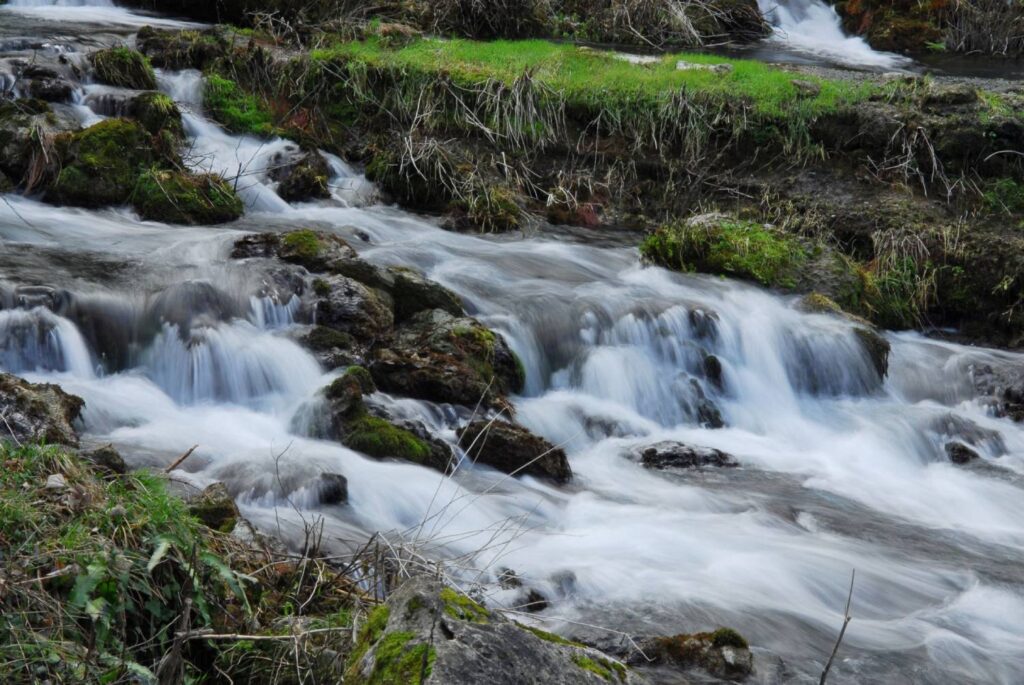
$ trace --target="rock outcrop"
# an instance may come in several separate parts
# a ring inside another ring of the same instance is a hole
[[[632,455],[636,458],[647,468],[662,470],[668,468],[690,469],[707,467],[730,468],[739,466],[739,462],[731,455],[717,449],[698,446],[691,446],[676,442],[665,441],[633,450]]]
[[[41,442],[74,446],[78,445],[78,436],[73,424],[79,418],[85,402],[80,398],[65,392],[59,387],[51,384],[34,384],[11,374],[0,373],[0,440],[23,443]]]
[[[563,484],[571,479],[572,473],[567,457],[564,451],[518,425],[498,420],[493,421],[477,420],[458,431],[459,443],[472,461],[490,466],[502,472],[519,476],[528,475]]]

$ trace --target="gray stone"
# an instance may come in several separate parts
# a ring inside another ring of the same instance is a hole
[[[72,424],[78,419],[85,403],[82,399],[64,392],[59,386],[48,384],[33,384],[13,375],[0,373],[0,440],[13,440],[20,443],[41,442],[74,446],[78,445],[78,436]]]
[[[572,472],[565,452],[544,439],[533,434],[522,426],[502,421],[477,420],[458,431],[459,443],[472,461],[491,466],[502,472],[519,476],[529,475],[550,480],[562,484],[572,479]]]
[[[668,468],[736,467],[740,465],[733,456],[713,448],[686,445],[681,443],[666,441],[633,450],[633,457],[638,458],[645,467],[659,470]]]

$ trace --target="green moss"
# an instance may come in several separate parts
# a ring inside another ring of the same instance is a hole
[[[314,293],[322,297],[330,296],[331,289],[330,284],[323,279],[318,278],[314,280],[312,285]]]
[[[489,622],[490,614],[485,608],[468,597],[450,588],[445,587],[439,595],[444,605],[444,612],[455,619],[476,623],[484,624]]]
[[[289,254],[286,256],[303,261],[311,261],[317,259],[321,253],[322,247],[321,243],[317,235],[313,230],[303,229],[288,233],[282,239],[282,245]]]
[[[354,338],[349,334],[326,327],[322,326],[316,326],[310,332],[306,338],[306,344],[315,351],[328,351],[334,349],[351,349],[355,343]]]
[[[131,110],[132,116],[150,133],[155,135],[165,130],[177,139],[183,136],[181,113],[175,102],[169,97],[161,93],[153,92],[147,92],[138,96],[132,101]]]
[[[388,633],[378,642],[374,650],[374,669],[369,678],[360,682],[370,685],[419,685],[430,676],[436,657],[436,651],[427,644],[408,645],[415,635],[405,632]]]
[[[232,132],[263,136],[268,136],[274,133],[274,124],[272,115],[259,99],[243,90],[236,82],[213,73],[208,73],[205,78],[204,101],[206,108],[212,117]]]
[[[747,641],[736,631],[730,628],[720,628],[711,634],[711,642],[714,647],[719,648],[728,646],[743,649],[749,648]]]
[[[116,47],[98,51],[90,56],[98,80],[109,85],[140,90],[154,90],[157,86],[154,70],[148,59],[139,52],[126,47]]]
[[[524,625],[520,624],[520,627],[532,633],[541,639],[546,641],[561,645],[577,647],[586,647],[581,643],[569,640],[558,635],[532,626]]]
[[[802,268],[812,255],[798,240],[779,231],[756,223],[724,220],[719,222],[698,225],[676,224],[664,226],[643,240],[640,249],[642,255],[651,262],[673,269],[725,275],[755,281],[765,286],[792,289],[796,287]]]
[[[351,449],[376,458],[394,458],[419,463],[425,462],[431,455],[430,446],[412,433],[380,418],[364,414],[348,422],[342,442]]]
[[[1004,178],[989,182],[983,194],[983,202],[986,209],[994,213],[1017,214],[1024,212],[1024,185],[1012,178]]]
[[[582,669],[591,672],[605,680],[611,682],[625,682],[626,678],[626,671],[623,665],[601,658],[592,658],[584,654],[576,654],[572,656],[573,662]]]
[[[210,174],[195,175],[183,172],[151,169],[142,175],[132,197],[133,205],[143,219],[179,224],[208,225],[222,223],[235,220],[244,212],[241,200],[230,186],[218,176]]]
[[[364,367],[355,365],[345,368],[344,376],[355,380],[359,385],[363,393],[370,394],[377,391],[376,385],[368,369]]]
[[[135,189],[141,173],[156,160],[152,136],[136,122],[120,119],[107,119],[84,130],[65,137],[58,143],[63,150],[64,165],[49,193],[49,198],[59,203],[90,207],[124,203]]]
[[[479,231],[484,233],[513,231],[519,228],[522,215],[522,210],[516,202],[515,197],[511,190],[504,187],[490,186],[457,203],[457,206],[465,211],[468,219]]]

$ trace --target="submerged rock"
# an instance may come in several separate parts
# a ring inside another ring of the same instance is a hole
[[[566,455],[564,451],[520,426],[502,421],[477,420],[458,431],[459,445],[466,451],[468,458],[477,463],[489,465],[502,472],[519,476],[529,475],[563,484],[572,479],[572,472]]]
[[[34,384],[11,374],[0,373],[0,429],[0,440],[8,441],[13,440],[22,444],[40,442],[76,446],[78,442],[78,435],[72,424],[79,418],[85,402],[79,397],[66,393],[58,386],[50,384]]]
[[[954,441],[946,444],[944,449],[951,462],[961,465],[980,459],[980,455],[975,450],[963,443]]]
[[[354,685],[377,683],[416,683],[424,685],[519,685],[525,683],[558,683],[562,685],[602,685],[639,682],[622,664],[601,653],[545,632],[522,627],[434,580],[419,578],[408,581],[389,598],[386,604],[373,611],[364,626],[347,664],[345,682]]]
[[[682,634],[676,636],[649,638],[638,641],[639,651],[631,656],[629,663],[636,666],[665,665],[684,670],[701,669],[716,678],[733,681],[744,680],[753,673],[753,658],[746,640],[733,629],[722,628],[710,633]]]
[[[317,487],[319,502],[323,505],[342,505],[348,503],[348,483],[347,478],[339,474],[333,473],[323,473],[319,478],[316,487]]]
[[[656,469],[679,468],[723,467],[728,468],[739,467],[739,463],[733,456],[714,448],[686,445],[682,443],[666,441],[633,450],[633,455],[640,460],[644,467]]]

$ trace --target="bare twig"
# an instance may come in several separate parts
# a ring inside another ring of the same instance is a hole
[[[851,573],[851,579],[849,592],[844,614],[844,620],[836,642],[822,673],[819,683],[819,685],[825,685],[829,671],[836,656],[848,626],[852,618],[850,611],[855,578],[855,568]]]

